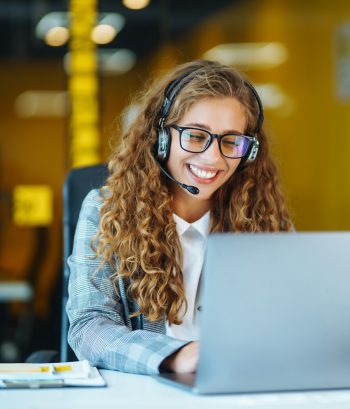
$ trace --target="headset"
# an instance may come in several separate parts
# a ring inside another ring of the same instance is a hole
[[[158,131],[157,140],[154,149],[155,158],[162,172],[169,178],[183,188],[193,194],[198,194],[199,190],[197,187],[184,184],[176,180],[164,169],[163,165],[165,165],[169,157],[171,144],[171,136],[170,129],[164,126],[165,121],[169,114],[171,108],[177,96],[184,86],[190,82],[195,76],[195,72],[201,68],[196,68],[170,83],[170,85],[165,89],[164,96],[164,100],[160,112],[160,117],[158,127]],[[255,98],[258,108],[258,113],[256,126],[252,134],[247,134],[253,138],[253,139],[247,152],[243,158],[242,156],[239,166],[240,168],[246,163],[250,163],[256,159],[259,149],[259,142],[257,138],[257,135],[261,128],[264,120],[264,113],[261,100],[254,86],[248,81],[244,79],[244,83],[249,89]]]

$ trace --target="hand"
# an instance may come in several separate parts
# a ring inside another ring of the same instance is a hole
[[[199,353],[199,341],[195,341],[188,344],[165,359],[162,364],[161,368],[172,372],[179,373],[191,373],[196,372],[198,363]]]

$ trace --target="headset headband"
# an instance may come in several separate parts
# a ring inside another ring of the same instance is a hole
[[[257,123],[254,132],[254,136],[258,134],[258,133],[261,129],[264,119],[264,112],[262,103],[260,98],[255,88],[248,80],[244,80],[244,84],[248,87],[254,96],[258,106],[258,112]]]
[[[183,87],[192,80],[193,77],[192,74],[201,68],[196,68],[170,83],[168,87],[165,89],[164,96],[164,100],[161,109],[160,114],[159,127],[162,128],[171,108],[176,97]],[[253,135],[256,136],[261,129],[264,119],[264,112],[262,103],[260,98],[256,90],[252,84],[247,80],[243,80],[245,85],[248,87],[254,96],[258,106],[258,112],[257,123]]]
[[[162,127],[164,122],[168,115],[171,107],[176,97],[181,89],[188,83],[192,80],[191,75],[198,69],[195,69],[185,74],[179,78],[173,81],[165,90],[164,95],[164,99],[162,107],[160,112],[161,116],[159,122],[159,126]]]

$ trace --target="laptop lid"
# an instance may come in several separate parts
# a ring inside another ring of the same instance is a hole
[[[195,390],[200,393],[229,393],[346,388],[350,388],[350,233],[285,233],[251,234],[217,234],[209,237],[204,270],[204,289],[200,327],[200,360],[195,382]]]

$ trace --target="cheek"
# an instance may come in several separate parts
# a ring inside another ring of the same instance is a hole
[[[238,167],[240,162],[240,159],[236,160],[234,160],[234,163],[232,163],[228,164],[228,169],[225,175],[225,177],[222,181],[221,186],[227,182],[234,174]]]
[[[167,162],[167,166],[169,170],[179,170],[181,165],[182,164],[186,161],[191,154],[188,153],[182,149],[176,141],[172,141],[169,157]]]
[[[228,163],[228,170],[227,174],[229,179],[235,172],[239,165],[241,160],[239,159],[235,159]]]
[[[179,157],[178,153],[177,148],[173,142],[172,142],[168,159],[167,164],[168,167],[170,167],[174,166],[177,161],[178,155]]]

